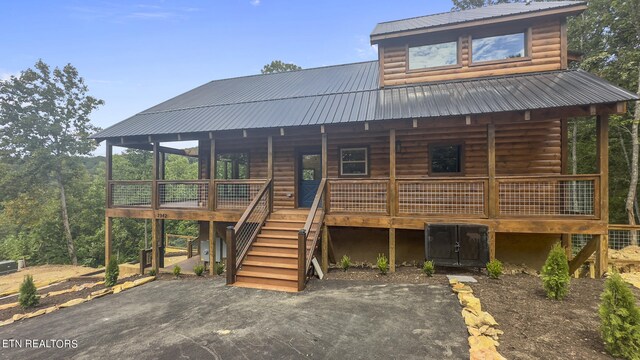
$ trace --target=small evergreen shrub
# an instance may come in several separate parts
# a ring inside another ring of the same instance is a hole
[[[435,272],[435,266],[433,262],[434,261],[425,261],[423,264],[422,270],[424,274],[425,274],[429,277],[432,277]]]
[[[217,275],[222,275],[225,269],[225,265],[224,264],[220,262],[215,264],[215,271]]]
[[[175,277],[179,277],[181,274],[181,267],[179,265],[175,265],[175,267],[173,269],[173,274]]]
[[[380,271],[382,275],[386,275],[389,270],[389,265],[387,257],[383,254],[379,254],[377,258],[377,267]]]
[[[117,261],[115,258],[112,258],[107,265],[106,269],[105,270],[105,286],[110,287],[116,285],[118,279],[119,273],[119,269]]]
[[[152,268],[152,270],[151,268],[148,272],[148,274],[151,276],[155,276],[156,274],[156,270]]]
[[[486,264],[486,268],[489,276],[492,279],[498,279],[503,273],[503,266],[502,262],[496,259],[495,259],[490,261],[490,262]]]
[[[194,273],[198,276],[202,276],[202,275],[204,271],[204,265],[202,264],[196,264],[193,269]]]
[[[345,271],[345,272],[350,268],[352,264],[349,256],[345,255],[344,255],[340,261],[340,265],[343,271]]]
[[[19,289],[18,301],[21,307],[26,308],[30,308],[38,305],[40,296],[37,293],[37,289],[34,283],[32,275],[26,275]]]
[[[619,274],[615,273],[605,281],[605,289],[601,296],[601,303],[599,309],[599,313],[601,321],[601,331],[606,350],[615,357],[620,357],[626,359],[640,359],[640,310],[635,303],[635,298],[629,287],[624,281]]]
[[[548,298],[558,300],[565,298],[569,291],[570,279],[568,261],[564,250],[560,245],[556,243],[551,250],[542,269],[541,274],[544,289],[546,292]]]

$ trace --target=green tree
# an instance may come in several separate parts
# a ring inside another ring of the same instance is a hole
[[[20,76],[13,76],[8,80],[0,82],[0,157],[8,163],[18,164],[23,177],[28,179],[36,186],[45,186],[52,182],[57,185],[62,224],[64,231],[69,259],[75,266],[78,262],[69,217],[66,185],[73,174],[68,171],[69,164],[74,161],[73,157],[89,155],[95,147],[95,143],[87,137],[98,129],[90,123],[89,114],[104,102],[88,95],[88,89],[76,68],[68,64],[61,69],[57,67],[52,69],[40,59],[34,67],[21,72]]]
[[[607,351],[614,356],[629,359],[640,359],[640,309],[635,305],[636,300],[628,285],[624,281],[619,274],[615,273],[605,282],[605,289],[601,296],[601,303],[599,307],[599,313],[601,321],[601,332]]]
[[[456,11],[463,10],[498,4],[504,3],[521,2],[516,0],[452,0],[454,6],[452,10]]]
[[[261,71],[262,74],[267,74],[285,72],[290,71],[301,70],[302,68],[296,64],[290,63],[285,63],[279,60],[275,60],[270,63],[265,65]]]

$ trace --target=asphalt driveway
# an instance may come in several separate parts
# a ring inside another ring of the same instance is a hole
[[[305,292],[293,294],[229,287],[218,281],[156,281],[134,289],[0,328],[0,359],[49,359],[64,358],[87,359],[286,359],[309,358],[332,359],[370,359],[387,358],[410,359],[468,359],[467,335],[456,298],[447,286],[419,284],[405,285],[384,285],[361,282],[332,280],[311,282]],[[9,339],[24,340],[77,340],[77,348],[7,348]]]

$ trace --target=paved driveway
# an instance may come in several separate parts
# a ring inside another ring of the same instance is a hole
[[[276,359],[316,358],[325,359],[379,359],[383,358],[418,359],[468,358],[467,334],[456,298],[447,287],[422,284],[410,285],[379,285],[371,283],[338,281],[312,281],[304,293],[294,294],[228,287],[220,281],[159,281],[40,317],[19,322],[0,329],[0,340],[17,339],[60,339],[77,340],[77,348],[58,349],[44,348],[0,349],[0,359],[48,359],[65,358],[88,359]]]

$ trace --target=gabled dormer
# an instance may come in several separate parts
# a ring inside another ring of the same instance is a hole
[[[371,43],[378,45],[381,87],[388,86],[439,81],[566,69],[568,61],[566,21],[568,16],[579,14],[587,8],[585,1],[554,1],[501,4],[480,8],[425,16],[377,24],[370,37]]]

